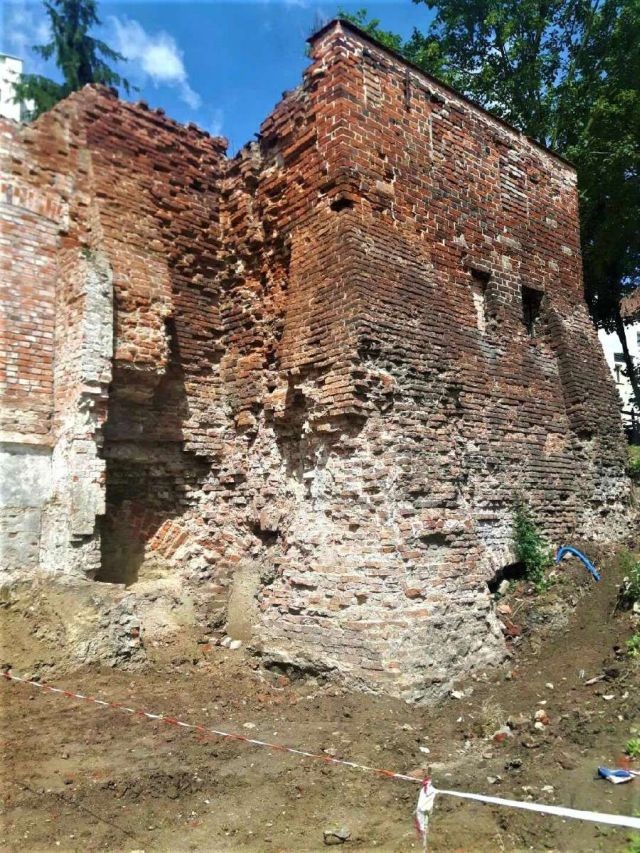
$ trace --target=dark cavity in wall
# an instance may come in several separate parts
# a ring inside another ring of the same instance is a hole
[[[183,449],[183,424],[188,415],[184,374],[174,320],[170,319],[164,324],[170,353],[165,373],[115,367],[109,397],[109,410],[105,431],[104,455],[106,462],[106,515],[101,521],[101,568],[96,580],[130,585],[140,579],[164,576],[172,570],[165,554],[148,547],[165,522],[179,516],[189,501],[189,494],[206,475],[207,465]]]
[[[542,291],[532,288],[526,286],[522,286],[522,302],[523,322],[527,330],[528,334],[532,337],[536,336],[537,325],[541,312],[542,300],[544,295]]]
[[[144,542],[131,535],[130,529],[127,524],[118,520],[108,509],[107,515],[99,520],[99,526],[101,541],[101,567],[94,580],[99,582],[124,584],[128,586],[134,583],[138,580],[139,569],[144,559]]]
[[[488,582],[489,591],[493,594],[497,593],[500,585],[504,580],[511,581],[516,581],[524,579],[526,575],[526,570],[523,562],[515,562],[504,566],[497,570],[494,576]]]
[[[292,681],[297,681],[312,677],[316,679],[321,683],[325,683],[334,668],[329,666],[324,666],[316,661],[306,661],[286,662],[264,655],[262,661],[264,668],[272,672],[284,675]]]
[[[346,210],[352,209],[355,204],[353,200],[345,197],[340,197],[332,201],[330,205],[331,210],[335,212],[340,212]]]

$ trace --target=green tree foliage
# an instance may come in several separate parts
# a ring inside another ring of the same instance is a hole
[[[30,118],[35,118],[72,92],[89,83],[100,83],[111,86],[121,86],[129,93],[130,83],[110,68],[107,62],[123,61],[124,57],[102,41],[89,35],[90,28],[100,25],[95,0],[52,0],[44,3],[51,30],[51,41],[46,44],[34,46],[34,51],[47,60],[53,58],[62,75],[63,82],[59,83],[40,75],[25,73],[15,87],[15,101],[30,105]]]
[[[338,15],[341,19],[352,22],[365,32],[390,49],[400,52],[403,48],[404,42],[401,36],[381,29],[379,19],[369,19],[367,10],[363,8],[358,10],[352,14],[339,8]]]
[[[640,375],[627,348],[620,308],[621,299],[640,284],[640,21],[640,0],[413,0],[436,13],[427,33],[414,32],[406,42],[380,27],[380,20],[368,20],[364,9],[350,19],[430,73],[436,75],[520,130],[574,162],[578,170],[586,299],[596,324],[619,334],[629,376],[640,408]]]
[[[432,74],[445,78],[446,74],[443,64],[443,59],[438,40],[432,36],[425,36],[415,29],[410,39],[406,41],[399,35],[381,28],[379,18],[368,18],[368,12],[364,7],[353,13],[349,13],[341,9],[338,12],[338,17],[354,24],[388,48],[402,54],[408,59]]]

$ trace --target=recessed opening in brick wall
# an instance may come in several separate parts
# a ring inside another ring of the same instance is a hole
[[[476,270],[471,270],[471,286],[473,302],[477,318],[477,325],[480,332],[484,334],[487,328],[488,315],[487,310],[487,292],[490,275]]]
[[[504,580],[510,581],[524,579],[526,570],[523,562],[515,562],[508,564],[497,570],[494,576],[488,582],[489,591],[493,594],[497,592],[500,585]]]
[[[522,313],[523,321],[528,333],[531,337],[535,337],[539,322],[541,311],[543,297],[544,295],[542,291],[523,285],[522,288]]]
[[[169,316],[164,323],[168,355],[164,369],[148,370],[115,366],[109,394],[108,418],[105,425],[103,455],[106,462],[106,514],[101,523],[101,569],[96,579],[105,582],[127,584],[169,576],[175,572],[176,552],[186,535],[179,522],[188,493],[208,474],[208,464],[184,450],[183,425],[188,415],[184,368],[176,321]],[[163,353],[160,349],[158,359],[161,368]]]
[[[144,559],[145,549],[144,542],[139,540],[132,536],[128,527],[121,520],[109,515],[101,520],[100,530],[101,536],[101,567],[95,578],[97,582],[123,584],[129,586],[138,580],[139,569]]]
[[[355,202],[351,199],[343,197],[340,197],[331,202],[330,207],[332,211],[336,212],[340,212],[354,208]]]

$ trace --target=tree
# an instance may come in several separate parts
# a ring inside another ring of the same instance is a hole
[[[575,99],[589,105],[577,134],[566,143],[566,155],[578,165],[581,206],[582,247],[585,270],[585,294],[593,317],[600,326],[618,334],[625,362],[625,369],[633,389],[636,407],[640,409],[640,372],[629,351],[620,307],[622,299],[640,285],[640,1],[625,4],[606,41],[601,38],[594,46],[594,52],[598,51],[595,72],[590,80],[586,73],[580,76]]]
[[[25,73],[15,87],[14,101],[34,105],[29,110],[30,118],[35,118],[71,93],[90,83],[100,83],[111,86],[122,86],[128,94],[131,88],[129,82],[110,68],[107,62],[124,61],[124,57],[102,41],[89,35],[90,28],[100,25],[95,0],[52,0],[44,3],[51,29],[51,40],[48,44],[33,46],[34,51],[47,60],[53,58],[62,75],[63,82],[59,83],[41,75]]]
[[[367,10],[363,8],[358,10],[352,14],[347,12],[340,8],[338,11],[338,17],[352,22],[365,32],[387,47],[398,52],[404,51],[404,42],[401,36],[380,28],[380,20],[375,18],[369,20]]]
[[[427,33],[414,32],[407,41],[381,29],[378,20],[368,20],[365,9],[346,17],[397,50],[426,71],[442,79],[515,127],[576,163],[581,209],[581,236],[585,277],[585,296],[595,323],[619,335],[638,409],[640,405],[640,377],[627,346],[620,306],[623,296],[640,286],[640,55],[640,0],[413,0],[436,13]]]
[[[382,29],[380,19],[368,17],[367,9],[362,8],[353,13],[349,13],[340,8],[338,12],[338,17],[354,24],[386,47],[399,53],[428,72],[445,80],[447,73],[443,66],[443,60],[439,42],[433,35],[423,35],[415,28],[410,39],[406,41],[398,34]]]

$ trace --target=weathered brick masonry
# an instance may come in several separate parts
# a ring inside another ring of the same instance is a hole
[[[261,128],[260,138],[228,161],[223,142],[94,86],[75,94],[30,127],[2,126],[6,168],[1,186],[7,225],[1,244],[8,310],[2,332],[5,454],[14,470],[37,467],[39,490],[25,484],[8,498],[7,541],[22,537],[6,566],[20,572],[36,566],[116,582],[177,574],[215,606],[227,606],[230,630],[248,636],[266,658],[345,673],[352,682],[416,698],[434,696],[459,675],[500,659],[505,649],[486,583],[513,560],[512,529],[514,497],[523,493],[550,539],[615,537],[625,529],[628,495],[615,391],[583,301],[574,169],[343,23],[332,22],[311,39],[313,59],[299,88],[287,94]],[[33,518],[28,532],[17,530],[26,507]]]

